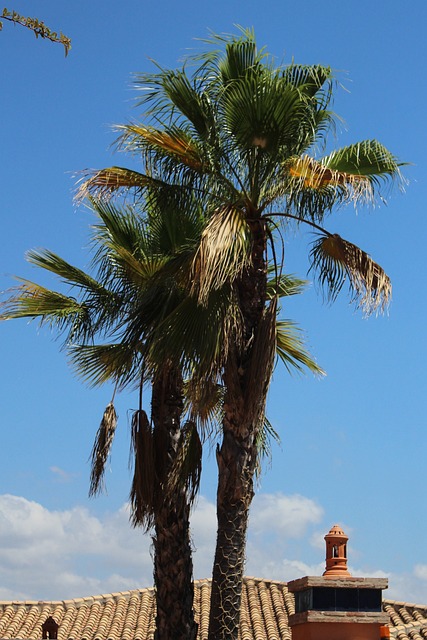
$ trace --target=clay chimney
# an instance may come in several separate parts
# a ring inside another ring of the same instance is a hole
[[[295,595],[295,613],[289,617],[293,640],[365,640],[385,640],[389,635],[389,617],[382,609],[382,590],[388,587],[387,579],[375,578],[352,577],[347,568],[347,537],[340,526],[334,525],[325,537],[326,545],[326,569],[322,576],[308,576],[288,582],[288,590]]]
[[[350,574],[347,568],[347,544],[348,538],[339,525],[334,525],[329,532],[324,538],[326,542],[326,567],[323,576],[327,577],[350,576]]]

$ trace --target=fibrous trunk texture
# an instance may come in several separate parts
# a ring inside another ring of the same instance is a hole
[[[197,635],[197,626],[194,620],[193,603],[193,569],[189,517],[190,507],[184,490],[176,490],[171,496],[166,489],[167,478],[174,466],[179,449],[181,431],[180,422],[183,410],[182,378],[176,370],[168,368],[154,381],[152,395],[152,414],[156,444],[156,472],[160,481],[155,518],[155,533],[153,537],[154,555],[154,580],[157,607],[155,640],[192,640]]]
[[[223,435],[222,445],[217,450],[218,475],[217,508],[218,530],[213,572],[209,633],[208,640],[237,640],[238,634],[249,508],[254,494],[253,479],[257,462],[257,437],[264,414],[267,385],[263,379],[264,371],[260,377],[262,384],[254,382],[254,370],[259,364],[253,360],[256,355],[257,334],[263,316],[266,299],[265,232],[260,221],[253,221],[252,226],[253,242],[251,267],[245,271],[238,286],[241,310],[244,323],[244,342],[241,349],[234,349],[225,367],[224,380],[226,391],[224,406]]]

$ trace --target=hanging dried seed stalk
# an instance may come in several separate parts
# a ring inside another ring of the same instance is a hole
[[[100,493],[104,488],[104,478],[106,462],[110,452],[117,424],[117,415],[112,400],[107,406],[104,412],[103,417],[96,435],[91,454],[91,474],[90,481],[89,496],[93,496]]]
[[[131,521],[134,526],[142,525],[145,529],[149,529],[153,523],[154,511],[155,509],[157,477],[154,461],[154,453],[153,434],[151,426],[145,411],[139,408],[132,416],[131,453],[133,460],[134,471],[130,493],[131,513]]]

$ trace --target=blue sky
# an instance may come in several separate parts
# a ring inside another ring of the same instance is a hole
[[[308,376],[291,378],[278,365],[269,396],[268,415],[283,439],[261,479],[253,506],[247,557],[247,574],[286,580],[324,571],[324,534],[338,521],[350,536],[350,565],[355,575],[389,575],[388,598],[427,603],[426,500],[426,435],[425,246],[426,234],[425,106],[427,98],[425,32],[427,6],[423,0],[414,0],[410,5],[394,0],[384,3],[360,0],[316,2],[194,1],[171,2],[105,1],[11,0],[8,6],[24,14],[37,16],[72,38],[72,50],[66,59],[61,46],[35,39],[31,33],[6,23],[0,35],[2,70],[0,186],[1,190],[0,291],[11,287],[13,273],[54,287],[53,280],[24,263],[27,249],[47,247],[79,266],[87,266],[90,213],[73,205],[72,198],[77,171],[131,162],[113,155],[111,125],[137,117],[131,73],[152,70],[151,59],[173,68],[189,49],[199,48],[208,31],[233,32],[236,24],[255,28],[259,45],[265,45],[280,60],[331,65],[339,81],[334,107],[343,120],[333,147],[376,137],[403,161],[413,163],[403,171],[409,181],[405,195],[396,190],[375,210],[342,209],[330,217],[327,227],[362,247],[388,271],[393,283],[393,300],[388,316],[363,319],[343,293],[333,306],[325,305],[315,287],[287,304],[283,315],[297,321],[304,330],[312,352],[328,375],[321,381]],[[134,395],[124,395],[118,400],[119,426],[108,476],[108,495],[94,500],[87,497],[90,449],[103,411],[111,396],[111,388],[88,389],[72,376],[59,340],[35,323],[13,322],[0,324],[2,445],[0,449],[0,598],[66,598],[151,585],[150,538],[130,529],[127,518],[129,422],[127,413],[137,404]],[[215,531],[216,460],[207,448],[201,494],[193,519],[196,577],[210,577]],[[288,237],[286,271],[305,276],[310,236]],[[45,565],[55,568],[55,577],[46,581]]]

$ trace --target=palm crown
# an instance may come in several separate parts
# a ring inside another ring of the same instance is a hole
[[[118,147],[133,152],[144,160],[145,173],[114,167],[95,172],[83,182],[80,193],[111,193],[132,188],[137,192],[156,187],[187,189],[198,195],[209,219],[194,266],[195,283],[202,301],[208,292],[239,276],[249,262],[254,224],[272,230],[275,216],[297,223],[320,224],[334,205],[374,201],[382,182],[400,178],[399,166],[394,156],[376,140],[367,140],[316,158],[313,153],[325,146],[326,135],[334,124],[334,117],[330,109],[334,86],[331,71],[328,67],[295,65],[275,67],[271,58],[264,50],[258,51],[253,34],[247,31],[240,37],[213,38],[214,43],[225,41],[225,51],[211,51],[190,60],[196,64],[190,76],[186,68],[136,76],[136,85],[145,91],[140,103],[144,107],[148,124],[127,124],[119,127]],[[320,235],[311,252],[312,262],[333,297],[342,286],[343,277],[348,276],[355,293],[367,313],[386,305],[390,296],[390,282],[381,269],[362,251],[338,236],[319,228]]]

